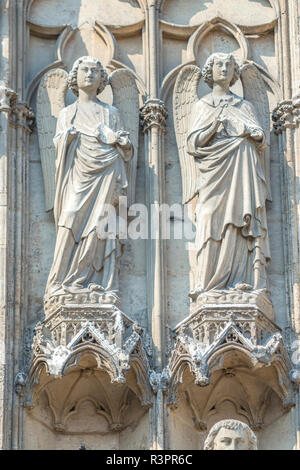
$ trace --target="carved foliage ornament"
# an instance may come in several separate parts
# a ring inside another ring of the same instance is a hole
[[[164,134],[166,131],[166,120],[168,117],[168,112],[165,105],[163,101],[156,99],[147,100],[145,104],[141,110],[141,122],[143,130],[146,134],[152,127],[158,127]]]
[[[285,100],[279,103],[273,112],[272,117],[274,124],[274,128],[275,134],[279,135],[287,129],[294,129],[298,127],[300,122],[300,95],[299,95],[289,100]]]

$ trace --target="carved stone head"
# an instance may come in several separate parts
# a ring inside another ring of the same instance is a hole
[[[211,429],[206,439],[204,446],[204,450],[257,450],[257,439],[254,433],[247,424],[233,419],[226,419],[228,420],[223,420],[215,424]]]
[[[81,67],[85,64],[89,65],[93,65],[97,67],[100,73],[98,78],[99,84],[97,91],[97,95],[101,93],[109,83],[109,78],[107,72],[99,60],[93,57],[87,56],[83,56],[75,61],[71,70],[68,77],[68,85],[72,92],[73,92],[77,97],[79,93],[78,88],[78,73],[79,67]]]
[[[214,80],[214,66],[219,62],[226,65],[228,63],[232,65],[232,73],[231,77],[230,86],[233,86],[240,77],[240,68],[233,55],[234,54],[214,53],[208,58],[202,70],[202,76],[204,80],[210,88],[213,88]],[[222,73],[222,70],[219,71]]]

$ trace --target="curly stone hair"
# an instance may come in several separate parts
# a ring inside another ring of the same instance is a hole
[[[234,65],[234,75],[232,80],[229,86],[233,86],[239,78],[240,76],[240,68],[233,55],[234,54],[212,53],[214,54],[210,55],[205,64],[202,70],[202,76],[204,80],[208,85],[211,88],[213,88],[213,70],[214,60],[218,58],[223,58],[221,59],[227,58],[231,60]]]
[[[97,95],[101,93],[106,87],[109,83],[109,77],[107,72],[99,60],[93,57],[87,56],[83,56],[75,61],[73,65],[72,69],[69,73],[68,78],[68,86],[73,93],[77,96],[79,95],[77,80],[77,74],[80,63],[92,63],[96,64],[99,68],[101,73],[101,83],[97,91]]]
[[[231,430],[235,430],[246,433],[248,438],[249,444],[249,450],[257,450],[257,437],[247,424],[233,419],[226,419],[228,420],[223,420],[215,424],[211,429],[205,441],[204,450],[214,450],[214,441],[219,431],[223,428]]]

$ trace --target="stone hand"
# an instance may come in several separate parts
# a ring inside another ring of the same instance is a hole
[[[130,143],[129,140],[129,133],[125,131],[121,130],[116,132],[116,143],[120,145],[121,146],[126,146]]]
[[[78,132],[76,128],[72,126],[68,130],[68,142],[70,142],[77,136]]]
[[[110,145],[116,145],[117,141],[117,135],[112,129],[105,125],[100,125],[96,128],[95,132],[97,139],[101,142]]]
[[[250,137],[256,141],[261,141],[263,139],[263,135],[264,135],[262,130],[258,128],[254,127],[250,127],[247,129],[247,133],[249,136]]]
[[[77,135],[78,131],[77,130],[73,125],[72,127],[68,129],[68,133],[71,135]]]

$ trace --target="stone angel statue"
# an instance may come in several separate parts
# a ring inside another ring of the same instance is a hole
[[[202,292],[237,289],[243,291],[260,290],[264,292],[267,288],[266,265],[270,258],[266,211],[266,200],[270,198],[270,124],[268,98],[262,77],[254,64],[248,62],[241,70],[232,54],[215,53],[209,57],[202,71],[195,65],[186,66],[177,77],[174,93],[174,115],[177,141],[181,167],[183,191],[183,203],[187,203],[197,195],[196,218],[196,237],[195,241],[197,256],[196,286],[189,296],[195,300]],[[240,77],[243,83],[245,99],[234,94],[229,89]],[[199,100],[198,89],[201,77],[213,91]]]
[[[47,284],[45,299],[54,295],[96,292],[110,292],[117,297],[118,285],[118,260],[121,254],[121,244],[118,237],[106,237],[99,229],[104,218],[107,205],[117,206],[119,195],[128,195],[130,204],[134,198],[138,142],[139,118],[139,93],[134,79],[128,70],[122,69],[113,72],[110,78],[98,59],[91,57],[81,57],[74,64],[70,74],[61,69],[48,72],[39,86],[37,105],[37,119],[41,158],[45,187],[46,211],[53,208],[57,234],[54,258]],[[114,106],[103,103],[97,97],[110,82],[114,98]],[[65,108],[65,98],[68,87],[78,98],[74,103]],[[126,121],[126,131],[122,123]]]

